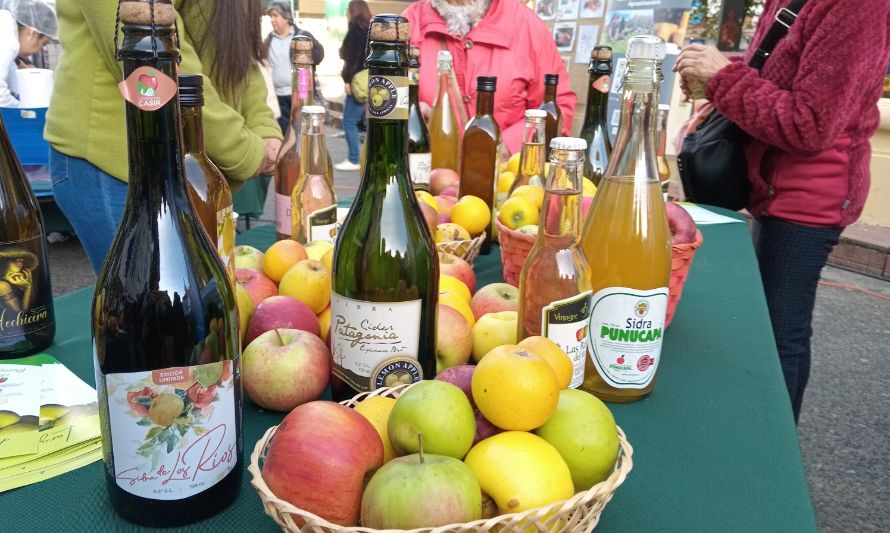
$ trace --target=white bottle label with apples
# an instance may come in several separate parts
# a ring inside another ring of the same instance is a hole
[[[668,287],[644,291],[623,287],[608,287],[597,292],[591,299],[590,325],[587,334],[587,345],[591,359],[599,374],[605,382],[615,388],[638,389],[646,387],[654,378],[660,358],[668,299]]]
[[[542,318],[541,335],[556,343],[571,359],[573,367],[573,373],[569,388],[577,388],[583,383],[587,349],[587,329],[589,324],[591,291],[586,291],[573,297],[553,302],[543,307],[541,312]]]

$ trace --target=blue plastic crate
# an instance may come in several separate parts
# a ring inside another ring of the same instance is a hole
[[[24,109],[16,108],[0,108],[0,112],[14,148],[23,166],[39,166],[48,165],[49,153],[49,146],[43,137],[47,108]]]

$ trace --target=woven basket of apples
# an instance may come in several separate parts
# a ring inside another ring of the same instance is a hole
[[[441,371],[435,379],[360,394],[346,402],[315,401],[299,405],[257,442],[248,468],[266,513],[287,532],[358,532],[397,531],[424,532],[587,532],[597,524],[604,508],[632,468],[632,448],[606,405],[587,392],[568,388],[572,362],[561,352],[566,362],[555,365],[551,358],[560,347],[539,336],[522,345],[501,345],[488,352],[476,365],[461,365]]]

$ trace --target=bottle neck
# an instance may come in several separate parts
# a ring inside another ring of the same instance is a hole
[[[319,121],[324,119],[320,116],[318,119],[310,123],[304,121],[301,142],[301,170],[304,175],[314,175],[327,176],[328,172],[328,161],[326,145],[322,122]]]
[[[490,116],[493,114],[494,106],[494,91],[477,91],[477,99],[475,117]]]
[[[311,64],[297,63],[292,64],[292,85],[291,124],[300,124],[301,108],[306,105],[312,105],[314,92],[314,68]]]
[[[658,181],[658,176],[656,156],[657,152],[656,136],[657,112],[659,84],[657,64],[653,61],[640,61],[638,65],[630,62],[624,79],[620,122],[612,157],[606,172],[606,176],[632,177],[639,182]]]
[[[609,97],[609,84],[610,74],[603,74],[591,73],[589,79],[587,101],[582,131],[589,131],[599,127],[606,128],[608,121],[607,112]]]
[[[547,84],[544,90],[543,102],[547,103],[556,101],[557,85],[553,85]]]
[[[523,137],[523,143],[520,158],[520,175],[527,176],[542,175],[544,167],[545,157],[544,142],[545,144],[545,123],[543,119],[535,120],[526,121]]]
[[[419,106],[419,69],[415,67],[411,67],[408,72],[409,94],[409,107]]]
[[[203,127],[202,108],[199,106],[181,106],[180,110],[182,115],[183,151],[187,154],[204,154],[204,149]]]
[[[375,108],[373,102],[369,99],[365,165],[360,193],[379,192],[393,184],[406,191],[414,190],[408,180],[408,131],[407,125],[408,109],[400,108],[396,97],[395,107],[383,115],[375,116],[387,109],[387,104]],[[404,43],[382,43],[376,42],[371,45],[370,54],[367,61],[369,69],[369,86],[373,85],[375,76],[386,77],[394,85],[397,92],[404,89],[407,84],[408,65],[407,48]]]
[[[546,183],[540,221],[539,236],[543,238],[559,237],[577,240],[580,230],[582,181],[584,162],[583,152],[574,150],[553,150],[551,154],[551,168]]]

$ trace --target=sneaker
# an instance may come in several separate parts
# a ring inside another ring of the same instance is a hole
[[[360,169],[360,165],[356,163],[353,163],[347,160],[346,160],[334,165],[335,169],[343,171],[356,171]]]

